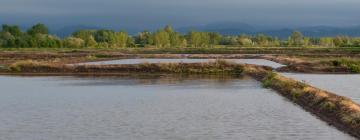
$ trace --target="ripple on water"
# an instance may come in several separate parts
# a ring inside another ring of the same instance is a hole
[[[50,139],[54,140],[69,139],[85,140],[90,139],[145,139],[149,140],[170,139],[202,139],[206,140],[231,139],[235,140],[242,139],[316,139],[323,140],[354,139],[339,131],[316,118],[271,90],[262,88],[260,83],[248,77],[232,78],[217,78],[197,77],[197,78],[165,76],[146,78],[118,77],[105,78],[57,77],[0,77],[1,90],[0,95],[0,139],[28,139],[32,140],[43,139]],[[112,81],[115,84],[106,84]]]

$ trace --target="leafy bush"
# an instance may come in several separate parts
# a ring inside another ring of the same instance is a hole
[[[339,60],[334,60],[331,62],[333,66],[340,67],[340,66],[348,68],[351,72],[360,73],[360,61],[357,61],[349,59],[344,58]]]

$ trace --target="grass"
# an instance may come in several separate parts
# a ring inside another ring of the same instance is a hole
[[[130,65],[63,65],[47,63],[43,63],[36,61],[28,60],[26,61],[19,61],[12,64],[8,66],[7,72],[11,73],[14,72],[47,73],[109,73],[130,73],[134,72],[149,73],[174,73],[197,74],[242,74],[244,69],[244,65],[237,64],[229,62],[222,60],[217,60],[213,62],[199,63],[146,63]]]
[[[330,123],[342,129],[346,129],[349,133],[359,138],[360,136],[360,106],[349,99],[344,97],[333,94],[313,87],[304,83],[293,80],[272,72],[268,72],[263,78],[262,81],[263,85],[268,88],[271,88],[277,91],[294,102],[302,106],[306,109],[320,116],[320,118],[325,118]]]
[[[16,72],[20,72],[26,69],[33,68],[38,68],[50,66],[47,64],[36,61],[30,60],[25,60],[23,61],[19,61],[12,64],[8,66],[8,70]]]
[[[350,72],[356,73],[360,73],[360,60],[356,60],[347,58],[344,58],[340,59],[331,61],[332,66],[338,67],[341,66],[339,67],[344,67],[349,69],[352,71]]]
[[[4,69],[3,70],[10,72],[26,72],[28,71],[35,72],[47,70],[48,71],[59,71],[59,67],[60,68],[58,65],[47,63],[37,61],[29,60],[25,60],[21,61],[18,61],[9,65]]]

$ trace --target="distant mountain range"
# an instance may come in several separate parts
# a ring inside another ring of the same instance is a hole
[[[305,27],[297,28],[290,29],[292,28],[283,29],[273,30],[261,31],[265,34],[272,36],[276,36],[280,38],[285,38],[289,36],[290,36],[293,31],[298,31],[302,32],[305,36],[312,37],[332,37],[342,35],[350,36],[355,37],[359,37],[360,35],[360,26],[346,27],[340,27],[322,26],[313,26],[309,27]]]
[[[223,22],[219,23],[215,23],[209,24],[203,26],[185,27],[178,28],[177,31],[184,33],[188,32],[192,30],[199,31],[218,32],[224,35],[237,35],[243,33],[249,34],[250,33],[256,32],[258,29],[248,24],[243,23],[231,22]]]
[[[183,33],[193,30],[200,31],[204,31],[217,32],[224,35],[235,35],[244,34],[255,35],[261,33],[272,36],[282,38],[286,38],[291,35],[293,31],[298,31],[302,32],[305,36],[314,37],[330,37],[342,35],[353,36],[360,36],[360,26],[344,27],[322,26],[312,26],[293,28],[281,28],[269,29],[262,27],[252,26],[248,24],[240,23],[218,23],[214,24],[210,24],[202,26],[192,27],[182,27],[177,30]]]
[[[298,31],[302,32],[305,36],[314,37],[331,37],[341,35],[345,35],[354,37],[355,36],[360,36],[360,26],[344,27],[322,26],[312,26],[293,28],[269,28],[265,27],[253,26],[248,24],[235,22],[221,22],[217,23],[214,23],[201,26],[183,27],[174,29],[182,33],[186,33],[193,30],[200,31],[217,32],[224,35],[237,35],[244,34],[255,35],[261,33],[272,36],[277,37],[284,39],[291,35],[292,31]],[[81,25],[74,26],[68,26],[51,32],[60,37],[64,37],[72,34],[72,32],[83,29],[102,29],[101,27]],[[130,28],[127,29],[128,33],[134,35],[142,29]],[[155,29],[149,29],[152,30],[157,30]]]

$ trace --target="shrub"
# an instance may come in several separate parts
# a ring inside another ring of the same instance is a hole
[[[336,105],[332,102],[328,101],[324,101],[326,102],[321,103],[320,107],[321,105],[321,109],[323,109],[331,112],[335,110],[333,109],[336,109]]]
[[[39,62],[31,60],[27,60],[23,61],[19,61],[12,64],[7,68],[11,71],[15,71],[18,72],[22,71],[24,67],[33,67],[42,65],[44,65]]]
[[[273,72],[269,72],[271,73],[268,73],[264,79],[262,81],[262,86],[266,88],[269,88],[272,84],[273,81],[277,75],[277,74]]]
[[[295,102],[303,93],[303,91],[298,89],[292,89],[291,92],[292,98]]]

